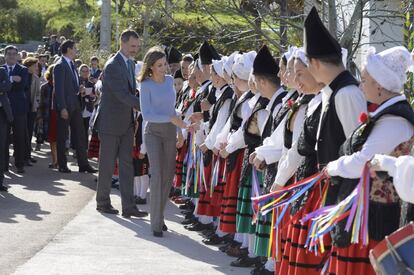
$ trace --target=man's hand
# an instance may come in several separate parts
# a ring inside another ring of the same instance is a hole
[[[209,103],[207,99],[203,99],[201,103],[201,107],[202,111],[209,111],[210,107],[211,109],[211,104]]]
[[[62,118],[62,119],[67,120],[69,117],[68,111],[66,109],[62,109],[60,113]]]
[[[199,146],[200,150],[204,153],[206,153],[208,150],[207,146],[203,143],[204,144],[202,144]]]
[[[249,163],[252,164],[253,164],[254,159],[255,159],[257,154],[255,153],[257,152],[254,152],[250,154],[249,157]]]
[[[275,183],[274,182],[271,188],[271,192],[279,191],[280,190],[284,188],[284,187],[281,186]]]
[[[84,85],[80,85],[79,88],[79,93],[83,98],[86,94],[85,93],[85,86]]]
[[[195,112],[197,113],[193,113],[190,117],[191,118],[189,118],[191,122],[196,123],[194,122],[198,122],[203,119],[203,114],[200,112]]]
[[[217,148],[214,147],[212,150],[213,154],[217,156],[219,152]]]
[[[253,163],[253,164],[258,171],[259,169],[259,171],[263,170],[266,165],[265,161],[262,161],[257,158],[254,158]]]
[[[13,82],[20,83],[22,79],[20,76],[16,75],[14,76],[11,77],[11,78]]]
[[[193,133],[200,129],[200,125],[197,123],[193,123],[187,127],[187,130],[192,133]]]
[[[145,158],[145,154],[140,153],[138,157],[140,159],[144,159]]]
[[[226,150],[225,147],[223,150],[222,148],[219,152],[220,156],[225,159],[226,158],[230,155],[229,154]]]
[[[176,148],[179,149],[183,146],[184,142],[184,138],[183,138],[182,134],[179,134],[177,137],[177,139]]]

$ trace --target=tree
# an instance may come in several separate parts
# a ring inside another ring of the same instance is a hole
[[[86,14],[90,9],[90,7],[86,1],[87,0],[77,0],[78,3],[81,8],[82,6],[82,8]]]

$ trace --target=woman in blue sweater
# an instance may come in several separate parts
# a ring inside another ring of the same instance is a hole
[[[154,236],[162,238],[163,232],[168,229],[164,222],[164,211],[168,196],[174,176],[175,168],[176,141],[177,127],[184,128],[187,126],[176,113],[175,108],[176,93],[174,87],[174,81],[172,76],[166,74],[168,66],[165,53],[160,47],[152,47],[146,54],[143,60],[144,64],[138,79],[141,84],[140,95],[141,112],[145,121],[147,121],[144,132],[144,141],[146,145],[150,166],[150,214],[151,226]]]

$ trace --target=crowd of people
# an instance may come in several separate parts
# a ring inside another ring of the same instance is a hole
[[[32,151],[39,151],[45,142],[50,143],[51,153],[51,161],[48,168],[57,169],[61,172],[70,172],[67,166],[66,156],[70,148],[77,149],[83,144],[81,152],[74,155],[80,162],[79,172],[97,172],[89,164],[86,157],[86,151],[90,129],[89,121],[95,107],[95,103],[99,98],[99,92],[94,90],[101,72],[99,68],[99,61],[97,57],[91,57],[89,66],[78,60],[79,66],[72,63],[74,71],[79,81],[77,93],[71,95],[79,114],[75,114],[81,123],[69,127],[60,121],[61,116],[58,112],[62,101],[67,101],[65,90],[67,86],[58,70],[60,61],[68,56],[68,50],[74,43],[67,39],[58,44],[53,34],[49,51],[45,52],[43,47],[35,53],[30,53],[23,51],[19,52],[16,46],[10,45],[1,50],[4,55],[0,60],[1,87],[2,91],[0,94],[2,111],[1,116],[1,139],[0,153],[1,157],[0,168],[0,191],[7,192],[9,188],[3,184],[4,176],[10,169],[10,144],[13,144],[14,167],[17,174],[25,174],[25,167],[36,165],[37,159],[31,156]],[[35,146],[31,146],[33,138],[35,139]],[[72,53],[74,62],[76,53]],[[55,89],[56,85],[60,85],[59,89]],[[76,139],[81,136],[81,141]]]
[[[305,42],[302,48],[291,47],[276,60],[265,45],[257,52],[253,51],[222,56],[207,42],[203,42],[188,71],[184,60],[181,75],[186,76],[183,88],[178,92],[176,107],[186,125],[177,135],[176,173],[174,184],[182,193],[172,199],[184,209],[185,218],[182,222],[187,230],[202,232],[205,245],[220,245],[220,251],[237,258],[231,266],[252,268],[252,274],[375,274],[368,252],[387,236],[414,219],[412,173],[407,169],[414,163],[411,156],[396,158],[402,155],[411,155],[414,138],[414,113],[403,93],[403,86],[407,79],[406,72],[412,68],[412,58],[409,51],[400,45],[377,53],[373,50],[368,53],[359,82],[347,69],[347,52],[328,32],[314,7],[307,17],[304,24]],[[359,190],[365,170],[370,172],[371,185],[367,194],[365,227],[369,238],[363,239],[349,230],[349,221],[355,228],[358,218],[341,220],[333,215]],[[308,216],[329,220],[324,229]],[[317,225],[323,233],[315,237]],[[410,203],[402,208],[402,201]]]
[[[76,45],[72,40],[62,41],[58,48],[50,47],[61,56],[52,62],[40,62],[41,56],[29,56],[19,65],[17,48],[9,45],[5,50],[5,64],[0,71],[0,109],[1,151],[13,142],[15,164],[18,173],[24,173],[24,167],[36,161],[31,156],[31,136],[35,135],[37,144],[49,141],[52,159],[50,167],[65,173],[70,171],[67,166],[66,151],[71,144],[75,148],[80,172],[95,172],[86,158],[99,157],[99,169],[97,193],[97,211],[117,215],[109,196],[111,187],[119,186],[122,199],[122,216],[144,217],[148,214],[135,206],[146,203],[149,186],[151,227],[155,237],[160,237],[169,229],[164,221],[164,211],[168,198],[180,205],[184,219],[182,223],[187,230],[201,232],[204,245],[220,245],[220,252],[236,258],[230,266],[252,268],[251,274],[375,274],[368,252],[387,236],[414,219],[413,159],[410,155],[414,142],[414,113],[402,91],[413,64],[411,53],[402,46],[393,47],[378,53],[371,49],[362,68],[359,82],[347,69],[347,51],[329,34],[314,7],[304,22],[305,43],[302,47],[291,47],[276,59],[265,44],[257,51],[235,52],[228,56],[220,55],[208,41],[203,41],[196,54],[182,54],[174,47],[152,47],[141,62],[132,61],[139,51],[139,37],[134,31],[126,30],[121,35],[119,52],[112,55],[101,73],[98,58],[92,57],[89,66],[85,64],[75,65]],[[347,212],[341,218],[335,217],[317,238],[315,217],[329,218],[337,206],[345,205],[356,192],[366,192],[365,217],[362,223]],[[349,231],[349,226],[365,228],[368,239]],[[9,167],[8,152],[0,165],[0,173]]]

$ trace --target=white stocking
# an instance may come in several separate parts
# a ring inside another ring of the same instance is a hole
[[[134,177],[134,194],[135,196],[139,196],[140,194],[141,185],[141,181],[140,177]]]
[[[140,193],[139,197],[143,199],[146,199],[147,195],[147,193],[149,185],[149,177],[148,175],[144,175],[140,177],[139,177],[141,182]]]

